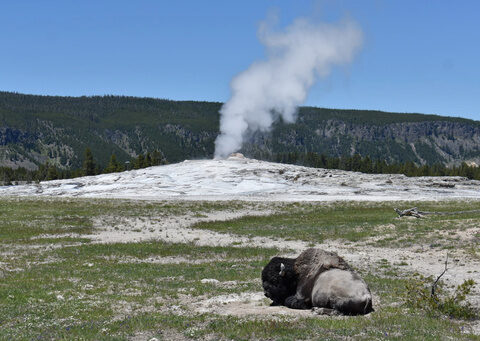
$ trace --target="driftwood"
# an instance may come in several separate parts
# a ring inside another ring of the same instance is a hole
[[[399,217],[408,216],[412,216],[417,218],[421,218],[423,216],[423,212],[419,211],[418,210],[416,207],[412,208],[403,210],[398,210],[400,209],[394,208],[394,209],[399,216]]]
[[[480,210],[459,211],[445,212],[436,212],[420,211],[416,208],[418,207],[414,207],[409,209],[401,210],[394,208],[395,212],[400,216],[398,217],[408,216],[412,216],[417,218],[421,218],[426,215],[450,215],[457,214],[476,213],[480,213]]]

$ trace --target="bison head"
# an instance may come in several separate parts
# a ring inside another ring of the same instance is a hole
[[[286,298],[295,294],[297,283],[297,276],[294,270],[294,265],[295,259],[278,257],[274,257],[264,268],[262,272],[262,283],[264,290],[265,296],[269,298],[273,301],[272,305],[283,305]]]

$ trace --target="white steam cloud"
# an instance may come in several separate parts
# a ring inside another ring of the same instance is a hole
[[[231,83],[232,96],[222,107],[220,111],[220,133],[215,142],[215,157],[223,158],[240,149],[247,133],[257,131],[268,131],[274,121],[280,116],[287,122],[295,122],[297,107],[305,101],[309,89],[319,78],[326,77],[333,66],[351,62],[355,53],[362,45],[362,32],[353,21],[345,20],[335,24],[317,24],[305,19],[298,19],[282,31],[275,31],[266,22],[261,25],[258,32],[259,39],[266,48],[267,54],[267,60],[253,63],[249,68],[236,76]]]

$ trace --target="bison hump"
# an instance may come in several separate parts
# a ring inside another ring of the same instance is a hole
[[[301,278],[314,278],[323,272],[333,268],[344,270],[350,270],[349,266],[344,259],[333,252],[326,251],[316,248],[309,248],[300,254],[295,261],[294,270]]]

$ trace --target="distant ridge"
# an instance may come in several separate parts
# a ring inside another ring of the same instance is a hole
[[[71,97],[30,95],[8,92],[0,92],[0,166],[34,168],[47,161],[63,169],[77,168],[81,166],[84,149],[90,147],[98,163],[105,165],[113,152],[122,163],[142,153],[158,149],[170,163],[188,159],[213,158],[215,138],[218,134],[219,111],[222,102],[181,101],[123,96],[93,96]],[[295,124],[286,124],[278,121],[271,132],[250,135],[241,151],[246,156],[270,160],[277,153],[312,151],[332,156],[341,156],[357,154],[375,159],[384,159],[388,162],[399,162],[412,161],[418,164],[458,164],[464,161],[480,163],[480,122],[463,118],[432,115],[391,113],[371,110],[348,110],[301,107]]]

